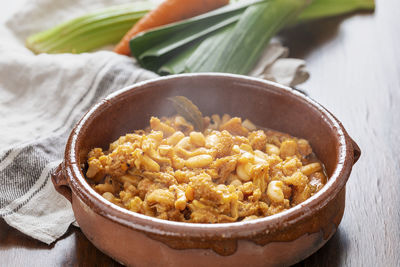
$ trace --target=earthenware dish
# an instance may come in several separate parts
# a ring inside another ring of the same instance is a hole
[[[71,201],[76,219],[83,233],[97,248],[121,263],[134,266],[278,266],[294,264],[309,256],[323,246],[335,232],[343,215],[345,204],[345,187],[353,165],[360,157],[360,149],[347,133],[340,122],[328,111],[313,100],[294,90],[268,81],[235,75],[206,73],[170,76],[135,84],[112,94],[90,109],[73,129],[66,147],[64,161],[53,174],[52,179],[56,189]],[[146,127],[151,116],[167,116],[175,113],[166,98],[175,95],[183,95],[192,100],[205,115],[225,113],[243,118],[247,118],[257,125],[288,133],[309,140],[317,156],[325,165],[330,180],[318,193],[299,205],[287,211],[271,216],[251,221],[219,224],[195,224],[167,221],[134,213],[110,203],[94,191],[86,182],[83,170],[88,151],[95,147],[107,148],[109,143],[129,132]]]

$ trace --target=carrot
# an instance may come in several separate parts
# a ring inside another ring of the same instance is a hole
[[[135,24],[125,35],[117,45],[113,51],[120,54],[128,55],[130,54],[129,41],[135,36],[141,32],[160,26],[199,15],[220,7],[229,3],[229,0],[165,0],[155,9],[151,11]]]

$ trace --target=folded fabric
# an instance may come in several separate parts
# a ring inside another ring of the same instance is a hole
[[[309,74],[306,68],[306,63],[303,59],[286,58],[289,54],[288,48],[282,46],[278,40],[272,40],[268,47],[265,50],[252,71],[249,75],[252,76],[272,81],[288,86],[292,86],[292,87],[305,82],[309,78]]]
[[[0,43],[0,132],[0,215],[9,225],[34,238],[49,244],[53,242],[67,231],[74,218],[70,203],[55,191],[50,180],[50,174],[62,160],[67,137],[75,124],[89,108],[110,93],[137,82],[157,77],[157,75],[139,67],[133,59],[107,51],[102,51],[77,55],[70,54],[50,55],[45,54],[35,55],[24,47],[24,40],[28,35],[53,26],[61,21],[83,14],[96,8],[129,2],[121,0],[76,0],[64,1],[42,0],[30,0],[13,16],[7,21],[6,25],[0,25],[1,38]],[[304,81],[309,76],[304,70],[304,60],[285,59],[288,55],[287,49],[275,42],[268,47],[254,71],[251,75],[273,80],[288,85],[294,85]]]

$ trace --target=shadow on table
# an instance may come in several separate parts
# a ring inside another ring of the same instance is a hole
[[[342,261],[344,258],[349,245],[349,241],[344,231],[340,231],[340,227],[332,238],[319,250],[308,258],[301,262],[293,266],[294,267],[314,266],[333,267],[341,266],[343,263]],[[90,262],[94,263],[99,267],[118,267],[123,266],[112,259],[93,246],[80,230],[76,230],[75,233],[75,243],[76,255],[74,260],[67,262],[79,265],[86,262]]]
[[[84,264],[89,262],[93,264],[93,266],[100,267],[122,267],[122,265],[115,261],[111,258],[103,253],[92,244],[80,230],[76,228],[75,235],[75,258],[73,264],[70,266],[84,266]]]
[[[94,247],[79,229],[71,226],[67,233],[55,243],[51,245],[47,245],[31,238],[8,226],[4,221],[0,219],[0,251],[5,250],[18,248],[26,248],[32,250],[39,250],[52,251],[53,253],[48,255],[52,259],[57,255],[57,261],[64,266],[79,266],[85,263],[89,262],[93,263],[97,266],[122,266]],[[303,261],[295,265],[295,267],[312,266],[320,266],[335,267],[341,265],[349,245],[349,241],[344,231],[339,229],[327,244],[314,254]]]
[[[299,58],[305,58],[312,52],[337,37],[341,23],[347,19],[349,19],[355,16],[373,16],[375,13],[364,11],[366,12],[357,12],[345,15],[322,19],[317,20],[301,24],[285,30],[280,33],[279,36],[284,45],[290,49],[290,57]]]
[[[49,250],[53,249],[56,243],[63,240],[67,238],[71,235],[71,228],[59,239],[55,242],[50,245],[44,243],[34,239],[11,227],[2,219],[0,219],[0,244],[1,250],[11,249],[20,247],[35,250],[35,249],[42,250]]]
[[[344,231],[341,231],[339,228],[333,237],[319,250],[308,258],[301,262],[293,266],[294,267],[316,266],[333,267],[344,265],[342,261],[345,256],[347,250],[349,246],[349,241]]]

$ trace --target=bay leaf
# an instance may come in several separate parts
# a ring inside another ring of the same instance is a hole
[[[184,96],[176,96],[172,97],[169,97],[168,100],[171,101],[174,107],[178,114],[184,117],[185,119],[193,124],[196,131],[198,131],[202,132],[204,128],[203,117],[202,113],[196,105],[186,97]]]

